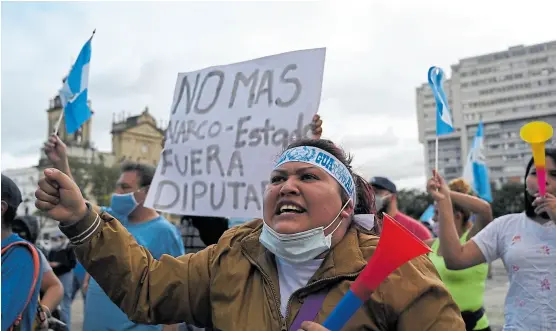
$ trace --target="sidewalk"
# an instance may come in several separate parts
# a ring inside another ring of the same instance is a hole
[[[84,318],[83,313],[83,306],[84,302],[81,293],[78,293],[75,298],[72,305],[71,314],[71,331],[82,331],[82,326]]]
[[[491,325],[492,331],[501,331],[504,320],[504,302],[508,287],[508,281],[505,269],[501,261],[498,260],[492,264],[492,272],[493,278],[487,281],[487,288],[485,294],[485,307]],[[78,294],[72,306],[72,320],[71,331],[82,331],[83,315],[83,301],[81,295]]]
[[[501,331],[504,324],[504,305],[505,297],[507,293],[509,284],[506,271],[501,260],[500,259],[492,263],[492,274],[493,278],[487,281],[486,291],[485,292],[485,307],[492,331]]]

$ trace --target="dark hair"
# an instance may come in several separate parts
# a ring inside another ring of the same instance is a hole
[[[123,163],[120,168],[122,173],[127,172],[136,171],[138,175],[139,179],[139,187],[145,187],[151,185],[153,179],[155,174],[156,170],[153,166],[146,164],[142,163],[130,162],[129,161]]]
[[[2,227],[6,229],[10,229],[12,225],[17,213],[17,209],[12,206],[8,205],[7,209],[4,214],[2,218]]]
[[[534,211],[535,208],[532,205],[534,197],[529,194],[527,190],[527,186],[526,181],[528,175],[531,169],[534,164],[534,160],[532,156],[527,165],[524,180],[524,206],[525,212],[527,216],[532,218],[538,215]],[[550,157],[556,164],[556,148],[546,148],[545,153],[546,157]]]
[[[182,217],[190,220],[192,225],[198,230],[199,236],[205,245],[209,246],[217,243],[220,238],[228,228],[228,219],[222,217],[188,216],[187,215]]]
[[[348,154],[340,147],[334,144],[332,141],[323,139],[310,139],[306,138],[297,140],[288,145],[285,150],[302,146],[309,146],[321,149],[331,154],[345,165],[354,179],[357,193],[357,201],[354,210],[354,214],[375,214],[375,225],[372,231],[376,234],[379,234],[382,227],[382,221],[376,216],[375,197],[372,186],[367,181],[357,174],[354,173],[351,166],[352,156]],[[343,203],[347,202],[349,198],[346,192],[342,189],[340,193]]]
[[[20,234],[22,238],[34,244],[35,244],[39,233],[40,232],[38,219],[34,216],[22,216],[15,218],[12,224],[12,231]],[[25,231],[25,235],[21,235],[21,231]]]
[[[453,203],[453,207],[454,213],[460,213],[462,216],[462,224],[465,225],[469,220],[470,222],[471,213],[468,209],[464,208],[457,204]]]

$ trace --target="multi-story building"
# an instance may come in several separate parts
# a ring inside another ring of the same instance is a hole
[[[160,157],[162,150],[165,131],[157,125],[157,123],[146,107],[140,115],[134,116],[122,117],[119,121],[114,117],[112,125],[112,152],[117,162],[130,161],[146,163],[156,166]]]
[[[20,190],[22,197],[22,202],[17,211],[17,215],[34,215],[37,210],[35,206],[35,192],[37,189],[37,183],[40,177],[40,173],[38,167],[26,167],[28,168],[9,169],[1,172],[6,176],[13,180]]]
[[[462,175],[468,151],[476,132],[480,119],[484,124],[485,154],[491,181],[498,185],[510,181],[521,181],[524,176],[524,166],[531,154],[529,146],[520,139],[519,130],[524,124],[536,120],[546,121],[556,128],[556,41],[529,46],[515,46],[503,51],[460,60],[458,64],[452,65],[452,77],[445,82],[445,90],[449,99],[454,123],[455,132],[449,135],[439,137],[439,150],[438,165],[439,171],[449,180]],[[436,106],[430,87],[426,83],[417,88],[416,95],[419,140],[424,146],[424,156],[428,175],[435,166]]]

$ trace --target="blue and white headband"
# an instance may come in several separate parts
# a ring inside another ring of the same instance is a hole
[[[323,169],[339,183],[351,199],[355,206],[356,202],[356,186],[353,178],[347,167],[333,155],[319,148],[311,146],[300,146],[286,150],[276,162],[275,169],[285,163],[292,162],[301,162],[313,165]]]

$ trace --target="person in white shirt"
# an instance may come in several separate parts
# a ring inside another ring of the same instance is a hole
[[[510,285],[505,302],[505,323],[503,331],[513,330],[542,331],[556,330],[556,152],[555,148],[546,148],[546,193],[543,197],[538,193],[537,174],[533,159],[531,159],[526,169],[524,196],[525,201],[524,212],[502,216],[493,221],[469,241],[462,245],[457,235],[448,187],[442,177],[435,171],[427,184],[427,189],[436,201],[440,217],[439,236],[447,268],[454,270],[464,269],[501,258],[508,273]]]

